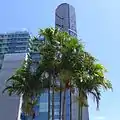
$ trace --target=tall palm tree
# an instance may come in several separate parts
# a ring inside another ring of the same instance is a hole
[[[59,120],[61,120],[61,113],[62,109],[61,111],[62,105],[62,89],[61,91],[62,87],[61,80],[60,82],[60,90],[59,91],[60,95],[59,104],[60,104],[59,109]]]
[[[45,38],[45,44],[44,49],[42,49],[43,47],[38,51],[44,51],[42,59],[44,62],[43,58],[45,58],[45,60],[48,55],[46,62],[47,69],[49,69],[53,71],[55,71],[51,73],[54,78],[54,74],[53,73],[56,72],[56,71],[60,74],[57,74],[57,75],[60,80],[60,84],[61,82],[63,87],[64,85],[63,92],[63,99],[62,104],[63,102],[62,111],[62,119],[64,120],[65,118],[65,106],[66,92],[69,88],[70,90],[70,83],[72,72],[71,72],[73,64],[72,59],[75,59],[74,55],[74,53],[78,48],[78,46],[80,50],[81,49],[84,47],[80,44],[78,44],[78,40],[77,39],[70,36],[67,33],[63,32],[59,32],[55,29],[44,29],[46,30],[42,31],[42,34]],[[52,107],[52,119],[54,116],[54,104]],[[53,84],[52,87],[54,91],[54,84]],[[71,56],[73,56],[74,58],[71,59]],[[53,95],[51,96],[54,96],[54,92],[53,90]],[[60,117],[61,115],[61,109],[60,111]],[[46,47],[47,50],[45,50],[45,45]],[[72,107],[72,103],[71,101],[71,105]],[[56,68],[57,65],[57,70]],[[52,101],[54,100],[53,98]],[[61,101],[60,104],[61,106]],[[61,92],[61,89],[60,90]]]
[[[49,54],[47,54],[47,50],[49,49],[45,49],[50,47],[47,46],[46,48],[47,43],[45,39],[41,40],[38,39],[42,36],[42,37],[45,36],[41,34],[44,34],[45,31],[44,30],[40,30],[39,36],[38,37],[34,37],[30,39],[30,47],[31,51],[36,52],[40,55],[40,57],[39,64],[37,68],[37,73],[39,76],[40,78],[41,76],[41,74],[46,73],[47,73],[48,77],[48,82],[47,80],[48,86],[47,90],[48,96],[48,120],[50,120],[51,116],[50,111],[51,113],[51,105],[50,107],[51,103],[51,96],[50,98],[51,94],[50,96],[51,86],[51,82],[52,84],[51,78],[51,74],[49,70],[50,67],[47,65],[50,65],[46,63],[49,63],[46,61],[49,61],[49,57],[48,59]]]
[[[72,88],[70,87],[70,120],[72,120]],[[70,86],[71,86],[71,80],[70,82]]]
[[[44,36],[44,42],[41,43],[41,40],[40,43],[39,45],[38,43],[37,50],[40,54],[41,58],[40,63],[45,65],[44,71],[45,71],[49,74],[51,83],[53,84],[51,86],[53,94],[52,95],[52,119],[54,120],[54,96],[55,82],[58,77],[59,79],[58,75],[59,77],[58,73],[60,73],[61,69],[64,69],[64,67],[60,67],[66,65],[65,64],[65,60],[66,59],[62,59],[65,58],[65,55],[63,56],[61,60],[61,56],[63,53],[61,52],[64,52],[64,49],[62,49],[65,44],[65,40],[64,40],[65,38],[68,42],[69,35],[63,32],[60,32],[56,29],[50,28],[48,28],[44,30],[41,30],[39,34],[40,36]],[[60,118],[61,116],[61,106],[60,108]],[[64,60],[64,61],[63,65],[61,64],[63,61]],[[50,109],[48,113],[49,115],[50,113]],[[60,93],[60,98],[61,96],[61,91]],[[60,102],[60,107],[61,105],[61,100]],[[48,119],[50,119],[50,114],[49,117]],[[67,84],[66,82],[66,84],[65,87]],[[66,91],[65,89],[65,91],[64,94]],[[34,39],[36,39],[35,37]],[[49,106],[48,108],[50,108]],[[67,60],[68,62],[68,59]],[[65,88],[66,90],[66,87]],[[64,100],[65,102],[65,99]]]
[[[34,113],[33,109],[36,103],[37,103],[37,99],[40,94],[40,93],[44,91],[44,86],[46,89],[47,85],[46,82],[43,81],[41,77],[41,80],[40,77],[37,76],[36,72],[31,72],[30,67],[31,63],[30,65],[29,61],[25,61],[21,68],[17,70],[15,74],[8,79],[6,83],[6,88],[3,90],[3,94],[6,90],[10,96],[14,94],[19,96],[23,95],[23,101],[24,101],[22,106],[22,110],[25,114],[30,116],[34,116]]]
[[[54,40],[57,33],[57,29],[55,30],[51,28],[48,28],[44,30],[41,30],[39,34],[40,36],[44,36],[44,43],[43,41],[41,45],[41,42],[39,46],[38,44],[38,48],[37,50],[40,54],[41,58],[40,60],[40,64],[44,64],[45,65],[44,70],[45,73],[46,71],[49,75],[49,80],[50,84],[48,85],[50,85],[48,89],[49,94],[48,95],[49,100],[48,101],[49,105],[48,103],[48,120],[50,119],[50,101],[52,100],[52,120],[54,120],[54,115],[55,117],[54,112],[54,87],[57,75],[56,73],[57,73],[56,69],[55,71],[57,62],[56,59],[56,51],[57,53],[56,45],[56,41]],[[50,97],[50,90],[52,90],[52,99]]]
[[[102,65],[96,63],[96,59],[89,54],[90,53],[84,52],[84,56],[83,57],[79,56],[76,58],[79,58],[79,61],[77,61],[76,60],[76,64],[78,68],[75,68],[76,70],[74,74],[74,78],[73,78],[75,82],[75,86],[77,87],[79,95],[78,94],[79,105],[79,109],[78,120],[82,120],[82,110],[84,106],[88,106],[87,101],[88,95],[92,95],[95,99],[97,104],[97,108],[99,108],[99,103],[101,96],[101,88],[106,89],[104,90],[112,89],[112,86],[109,80],[106,80],[105,76],[104,75],[105,71],[106,71]],[[81,61],[83,66],[81,67],[80,68],[81,64],[80,61],[79,63],[80,59]]]
[[[64,113],[65,107],[64,109],[65,103],[66,91],[69,90],[70,92],[70,119],[72,119],[72,103],[71,92],[73,91],[72,82],[72,78],[74,67],[73,69],[74,63],[75,58],[76,60],[75,56],[76,52],[78,49],[78,48],[82,51],[84,47],[83,47],[82,43],[80,43],[79,44],[78,39],[72,37],[65,33],[64,34],[64,38],[63,40],[65,41],[62,41],[61,54],[62,54],[61,61],[61,68],[60,77],[60,81],[61,79],[64,85],[64,89],[63,102],[62,119],[64,120],[65,118],[65,111]]]

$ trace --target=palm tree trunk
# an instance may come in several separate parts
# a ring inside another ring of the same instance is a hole
[[[33,120],[35,120],[35,112],[33,112],[32,119]]]
[[[81,104],[80,106],[80,101],[78,101],[79,103],[77,104],[79,104],[78,108],[79,106],[78,111],[78,120],[82,120],[80,118],[81,114],[80,116],[80,110]],[[79,93],[79,99],[80,97],[80,91]]]
[[[65,120],[65,105],[66,93],[66,86],[64,89],[63,100],[62,113],[62,120]]]
[[[80,117],[81,115],[80,120],[82,120],[82,108],[83,108],[81,104],[80,109]]]
[[[35,112],[34,109],[33,111],[34,105],[31,106],[31,111],[32,115],[31,116],[31,120],[34,120],[35,118]],[[34,99],[36,98],[33,98],[33,94],[32,96],[31,94],[30,101],[33,105]]]
[[[71,87],[70,90],[70,120],[72,120],[72,98]]]
[[[61,105],[62,93],[61,88],[62,90],[62,85],[60,81],[60,99],[59,104],[60,102],[59,113],[59,120],[61,120]]]
[[[54,120],[54,78],[53,78],[52,91],[52,120]]]
[[[50,80],[49,78],[48,83],[49,84],[48,91],[48,120],[50,120]]]
[[[78,116],[78,120],[82,120],[82,111],[83,107],[82,103],[80,103],[82,101],[79,101],[79,110],[78,113],[79,111]],[[79,100],[80,98],[80,91],[79,93]]]

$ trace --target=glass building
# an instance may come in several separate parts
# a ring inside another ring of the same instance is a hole
[[[5,80],[6,80],[14,74],[16,70],[17,69],[19,68],[25,59],[27,50],[28,42],[28,41],[30,37],[29,33],[26,31],[17,31],[19,32],[8,33],[0,34],[0,119],[3,120],[16,120],[18,115],[19,102],[19,98],[17,96],[13,96],[9,97],[7,93],[3,94],[2,93],[2,92],[5,87]]]
[[[75,8],[73,6],[66,3],[64,3],[60,4],[56,9],[55,14],[55,26],[59,28],[60,28],[60,30],[68,32],[71,36],[77,37],[76,21],[76,19]]]
[[[0,53],[2,53],[6,54],[7,52],[7,54],[10,53],[8,54],[13,53],[25,53],[27,49],[28,45],[28,40],[30,36],[28,32],[26,31],[22,31],[18,32],[10,33],[0,34]]]

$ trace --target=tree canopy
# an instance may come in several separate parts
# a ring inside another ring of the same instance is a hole
[[[52,90],[52,120],[54,120],[54,93],[55,91],[64,92],[62,106],[60,101],[60,109],[62,108],[59,113],[59,119],[65,120],[65,114],[64,110],[65,106],[66,92],[68,90],[70,90],[70,95],[71,93],[76,96],[77,93],[77,97],[81,111],[82,111],[82,107],[87,106],[88,106],[87,101],[89,95],[91,94],[95,99],[97,104],[97,108],[99,108],[99,104],[101,96],[101,92],[102,88],[105,90],[112,89],[112,85],[110,81],[105,78],[105,74],[106,70],[103,65],[102,65],[97,61],[95,57],[85,50],[83,43],[78,39],[69,35],[68,33],[60,31],[56,28],[47,28],[39,31],[38,37],[34,37],[30,39],[30,52],[34,54],[37,53],[39,54],[39,60],[38,60],[36,69],[32,72],[31,71],[31,63],[35,65],[34,60],[30,59],[30,64],[28,58],[27,63],[24,63],[22,67],[10,78],[6,81],[10,81],[10,84],[6,87],[5,91],[6,89],[10,95],[14,93],[18,95],[22,94],[26,96],[29,96],[29,98],[39,96],[41,91],[44,91],[44,89],[49,89],[49,91]],[[48,120],[50,119],[50,99],[49,97],[48,113],[49,115]],[[82,119],[82,112],[80,116],[80,110],[79,108],[79,113],[78,120]],[[71,109],[72,105],[70,108],[70,112],[72,110]],[[61,112],[62,110],[62,114],[61,116]],[[72,99],[71,96],[70,99]]]

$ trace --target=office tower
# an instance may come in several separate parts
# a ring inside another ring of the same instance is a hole
[[[3,94],[1,93],[2,91],[5,87],[5,80],[6,80],[14,74],[16,70],[20,67],[26,56],[27,49],[28,45],[28,41],[30,37],[29,33],[26,31],[17,31],[19,32],[8,33],[0,34],[0,120],[17,120],[18,113],[19,107],[19,97],[15,96],[10,97],[6,94],[8,93]]]
[[[60,30],[68,32],[71,36],[77,37],[76,19],[75,8],[72,6],[66,3],[62,3],[64,4],[59,5],[56,10],[55,13],[55,26],[59,28]],[[78,102],[74,102],[77,100],[75,100],[75,96],[73,94],[72,97],[72,120],[78,120],[78,106],[79,106]],[[65,110],[66,114],[66,120],[70,120],[70,98],[69,91],[67,91],[66,98],[66,112]],[[88,108],[86,107],[84,107],[83,110],[83,120],[89,120]]]
[[[72,6],[66,3],[62,3],[64,4],[59,5],[56,10],[55,13],[55,26],[59,28],[60,28],[60,30],[68,32],[71,36],[77,37],[76,21],[76,19],[75,8]]]

